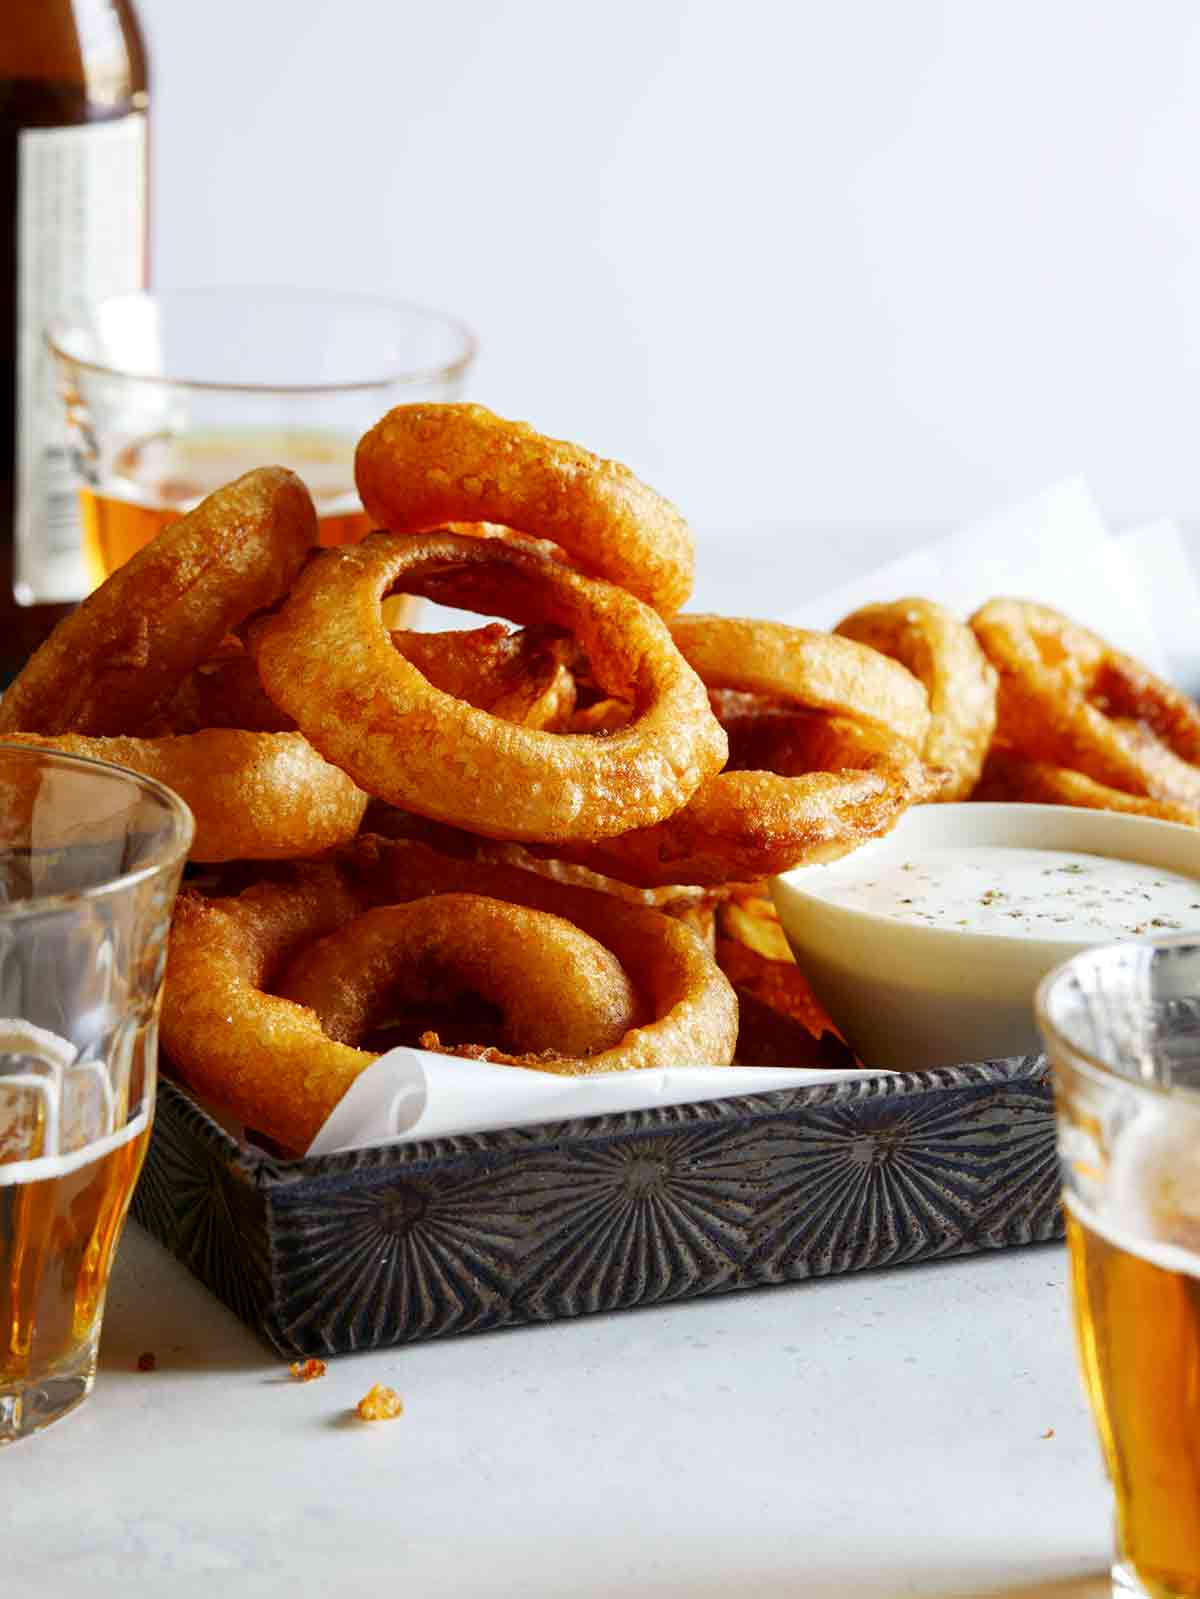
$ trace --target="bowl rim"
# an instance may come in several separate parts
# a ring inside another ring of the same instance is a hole
[[[1196,928],[1121,939],[1118,934],[1102,933],[1087,939],[1033,937],[1023,933],[1004,933],[945,925],[928,926],[876,912],[843,906],[828,897],[805,889],[800,880],[806,874],[842,864],[862,853],[857,850],[834,861],[809,863],[775,875],[771,880],[772,897],[787,931],[785,913],[774,893],[775,884],[844,923],[848,931],[872,929],[876,935],[885,927],[890,937],[931,944],[953,939],[978,947],[981,952],[987,949],[1042,951],[1056,965],[1085,950],[1116,942],[1157,943],[1172,935],[1200,942],[1200,921]],[[1196,853],[1195,878],[1200,885],[1200,830],[1180,823],[1128,813],[1078,807],[1009,801],[967,802],[913,806],[889,833],[867,842],[882,849],[902,843],[905,825],[913,816],[932,817],[941,813],[954,820],[968,814],[999,820],[1006,814],[1028,820],[1052,820],[1056,829],[1073,822],[1082,829],[1094,828],[1135,839],[1140,835],[1185,843]],[[1150,864],[1133,849],[1104,851],[1111,858]],[[1079,853],[1102,853],[1085,837],[1071,846]],[[1187,870],[1176,864],[1162,869],[1177,871]],[[1013,846],[1038,848],[1034,843]]]

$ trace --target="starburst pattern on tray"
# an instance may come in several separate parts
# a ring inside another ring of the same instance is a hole
[[[1056,1217],[1056,1188],[1046,1186],[1046,1173],[1055,1172],[1053,1124],[1037,1094],[1016,1086],[1006,1093],[992,1089],[954,1097],[903,1090],[865,1102],[812,1110],[798,1127],[785,1126],[769,1133],[772,1196],[763,1214],[751,1272],[757,1280],[779,1281],[955,1253],[983,1245],[1052,1235]],[[1015,1212],[1030,1213],[1031,1185],[1036,1189],[1039,1219],[1045,1209],[1045,1230],[1031,1223],[1024,1237],[1002,1238]]]
[[[655,1136],[599,1140],[567,1150],[546,1147],[529,1151],[496,1186],[496,1199],[527,1219],[528,1246],[516,1292],[522,1315],[543,1318],[624,1307],[714,1289],[735,1278],[744,1257],[754,1209],[755,1184],[751,1176],[757,1134],[706,1124]]]
[[[133,1216],[164,1242],[210,1289],[250,1326],[259,1326],[269,1295],[268,1249],[262,1206],[246,1177],[214,1161],[203,1137],[191,1122],[207,1124],[182,1095],[160,1087],[160,1111],[156,1119],[151,1154],[144,1167],[133,1201]]]
[[[439,1175],[438,1181],[360,1180],[309,1195],[297,1192],[280,1196],[275,1209],[283,1325],[299,1346],[332,1349],[370,1348],[391,1340],[386,1331],[399,1323],[411,1339],[498,1325],[510,1319],[504,1304],[516,1270],[519,1225],[494,1203],[492,1176],[485,1170],[455,1181],[453,1174]]]
[[[349,1153],[298,1165],[239,1150],[180,1092],[164,1084],[154,1140],[137,1203],[139,1217],[228,1303],[290,1355],[335,1353],[977,1250],[1061,1235],[1052,1107],[1044,1062],[1030,1060],[888,1078],[863,1075],[831,1085]]]

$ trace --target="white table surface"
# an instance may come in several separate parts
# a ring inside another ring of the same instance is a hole
[[[1073,1362],[1059,1245],[787,1286],[342,1359],[317,1383],[293,1384],[284,1364],[135,1225],[122,1245],[107,1311],[99,1382],[86,1406],[43,1436],[0,1453],[2,1599],[101,1599],[384,1594],[579,1599],[618,1594],[666,1596],[995,1596],[1087,1599],[1107,1593],[1108,1498]],[[781,564],[819,589],[913,541],[912,533],[842,535],[830,542],[813,535],[730,535],[704,544],[696,606],[754,614]],[[375,1381],[396,1386],[407,1409],[398,1421],[365,1426],[349,1413]],[[135,1370],[145,1350],[157,1355],[154,1373]]]
[[[383,1594],[580,1599],[611,1595],[683,1596],[996,1595],[1077,1599],[1104,1593],[1107,1497],[1071,1354],[1061,1245],[792,1285],[339,1359],[319,1382],[292,1383],[285,1365],[135,1225],[123,1242],[107,1311],[100,1376],[92,1399],[51,1431],[0,1454],[5,1533],[0,1592],[8,1596],[251,1596]],[[397,1421],[364,1425],[349,1412],[375,1381],[395,1386],[407,1408]],[[144,1350],[158,1357],[154,1373],[135,1369]]]

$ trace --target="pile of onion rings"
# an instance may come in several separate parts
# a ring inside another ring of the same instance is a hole
[[[695,1063],[852,1064],[789,954],[762,881],[776,872],[841,856],[889,830],[912,803],[998,797],[1125,809],[1200,824],[1200,713],[1182,696],[1054,611],[996,600],[966,623],[920,597],[862,608],[826,634],[772,622],[683,613],[694,569],[691,533],[677,510],[623,467],[472,405],[413,405],[391,411],[358,445],[356,478],[365,507],[382,527],[357,546],[321,550],[308,491],[290,472],[264,467],[217,492],[118,571],[55,632],[0,701],[0,738],[106,758],[161,779],[185,797],[197,819],[194,860],[207,870],[180,895],[171,942],[161,1028],[170,1070],[286,1151],[303,1150],[356,1075],[394,1041],[565,1075]],[[393,630],[386,619],[424,599],[477,614],[467,631]]]

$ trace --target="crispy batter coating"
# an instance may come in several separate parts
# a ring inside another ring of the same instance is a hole
[[[639,1019],[636,994],[618,959],[598,942],[559,916],[475,894],[449,893],[370,910],[303,950],[277,983],[277,993],[314,1010],[328,1035],[341,1043],[358,1044],[369,1031],[389,1019],[389,1005],[428,1006],[471,991],[501,1010],[503,1046],[514,1053],[585,1057],[616,1046]]]
[[[835,629],[836,634],[856,641],[900,662],[926,686],[932,721],[919,751],[932,777],[926,799],[947,802],[968,799],[977,782],[995,729],[997,714],[996,672],[984,654],[971,629],[940,604],[916,597],[866,606],[846,617]]]
[[[694,552],[691,531],[677,509],[618,463],[601,458],[573,444],[541,436],[526,423],[504,420],[481,406],[469,404],[419,404],[396,407],[359,441],[356,458],[356,483],[364,505],[373,519],[392,532],[422,532],[451,523],[495,523],[559,545],[583,571],[619,585],[665,615],[687,602],[693,584]]]
[[[162,1013],[162,1046],[179,1073],[196,1091],[292,1150],[304,1149],[352,1081],[376,1056],[331,1039],[312,1010],[268,991],[305,944],[333,932],[372,905],[404,904],[434,894],[480,894],[563,917],[608,949],[635,983],[648,1020],[627,1033],[616,1046],[585,1058],[520,1063],[568,1076],[701,1062],[727,1065],[737,1038],[737,1005],[730,985],[694,933],[677,919],[582,888],[566,886],[514,867],[445,857],[423,845],[364,836],[332,861],[288,868],[229,897],[213,899],[186,890],[178,901],[171,937]]]
[[[730,721],[731,767],[705,782],[686,807],[662,823],[583,847],[565,846],[565,854],[608,876],[641,885],[741,883],[766,877],[801,864],[835,859],[890,829],[924,785],[924,768],[909,744],[884,729],[818,713],[792,711]]]
[[[169,703],[139,732],[144,738],[196,733],[213,727],[266,733],[297,731],[295,721],[278,708],[265,692],[253,659],[236,640],[214,657],[200,664],[184,680]]]
[[[502,542],[437,533],[407,536],[374,534],[357,547],[325,551],[306,568],[280,611],[254,626],[249,640],[267,691],[325,756],[346,770],[364,789],[394,805],[494,837],[541,842],[602,837],[647,824],[677,810],[725,760],[727,743],[700,681],[678,652],[660,618],[623,590]],[[424,593],[454,587],[455,602],[473,608],[481,594],[488,609],[517,621],[546,621],[576,635],[600,681],[633,699],[636,715],[625,729],[604,738],[551,733],[506,722],[438,690],[393,647],[379,615],[382,598],[396,590]]]
[[[530,628],[514,631],[497,622],[475,630],[432,633],[391,631],[392,645],[438,688],[500,718],[525,725],[559,730],[568,727],[575,705],[575,683],[570,664],[575,652],[572,640],[554,628]],[[253,657],[236,641],[189,674],[165,710],[141,731],[144,736],[190,733],[216,726],[263,732],[296,731],[296,723],[268,697]]]
[[[571,667],[576,648],[569,636],[555,628],[530,627],[512,631],[497,622],[471,631],[423,632],[391,632],[392,645],[438,689],[508,722],[556,732],[566,728],[575,707],[575,682]]]
[[[1004,801],[1063,805],[1130,813],[1200,827],[1200,809],[1165,801],[1147,799],[1106,786],[1081,773],[1042,762],[1030,761],[998,749],[989,756],[973,798],[980,801]]]
[[[997,746],[1024,759],[1072,770],[1123,793],[1200,810],[1200,709],[1186,695],[1160,679],[1134,659],[1109,647],[1101,638],[1049,607],[1004,597],[990,601],[970,620],[977,637],[999,675]]]
[[[325,761],[301,734],[254,734],[226,729],[214,729],[183,736],[152,739],[84,737],[72,734],[49,736],[19,733],[6,736],[5,743],[63,751],[115,763],[154,778],[175,791],[192,811],[197,827],[190,858],[199,862],[304,858],[349,841],[357,834],[368,799],[341,770]]]
[[[314,1012],[266,992],[270,982],[303,945],[336,929],[370,903],[329,864],[307,864],[284,869],[235,896],[213,899],[186,888],[178,897],[171,931],[161,1017],[162,1046],[176,1073],[196,1092],[292,1150],[304,1149],[348,1085],[375,1056],[337,1043],[325,1034]]]
[[[931,725],[928,697],[924,687],[904,666],[855,641],[779,623],[696,614],[674,618],[670,631],[680,650],[710,689],[738,691],[779,700],[801,709],[822,711],[881,724],[919,750]]]
[[[281,468],[262,468],[223,487],[133,556],[56,628],[0,699],[0,732],[119,734],[140,731],[169,700],[189,671],[215,654],[227,635],[248,616],[272,604],[286,592],[317,539],[316,515],[307,490],[297,476]]]
[[[564,883],[505,864],[450,858],[415,842],[362,838],[342,856],[355,880],[369,884],[371,894],[382,903],[406,901],[435,893],[478,893],[543,910],[569,920],[611,951],[634,982],[652,1019],[625,1036],[620,1046],[579,1063],[553,1062],[550,1069],[568,1075],[691,1063],[726,1064],[730,1060],[736,1033],[736,1006],[731,991],[697,935],[678,919],[595,890]]]
[[[718,933],[715,957],[736,991],[739,1007],[739,1032],[734,1064],[844,1070],[860,1064],[834,1029],[796,964],[767,958],[744,942]]]

